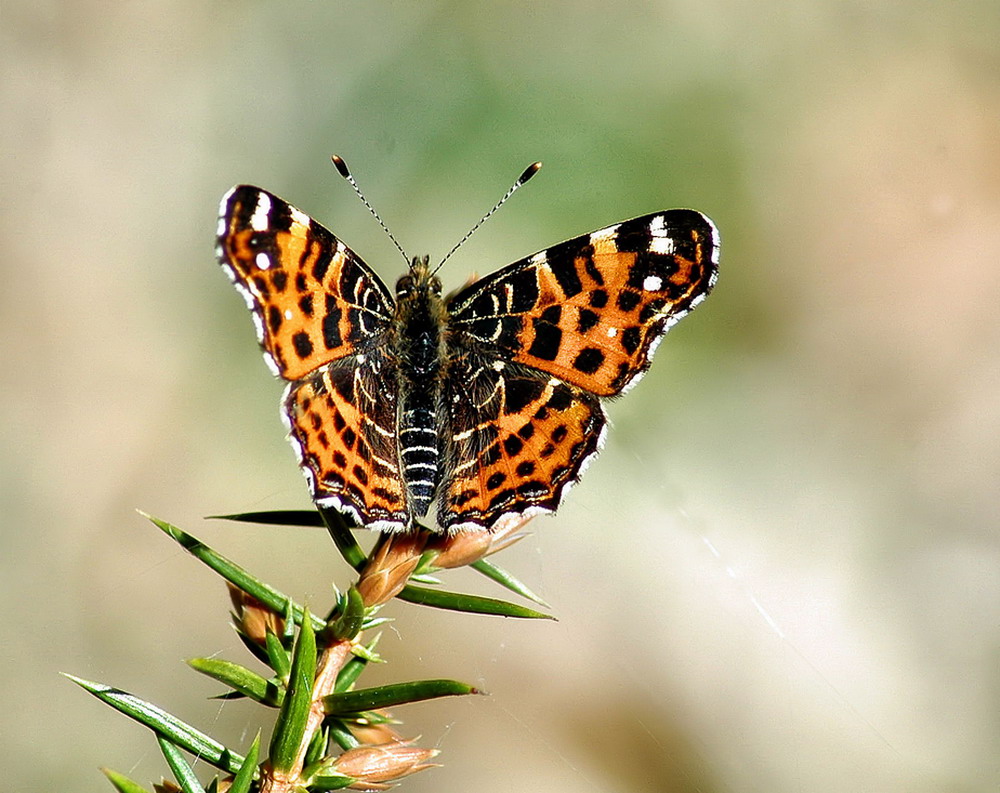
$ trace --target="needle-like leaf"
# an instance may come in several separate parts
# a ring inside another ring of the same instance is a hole
[[[119,773],[107,768],[101,768],[101,770],[119,793],[148,793],[148,791],[127,777]]]
[[[229,789],[228,793],[249,793],[252,782],[257,772],[257,765],[259,753],[260,741],[260,733],[258,732],[248,751],[246,758],[237,772]]]
[[[308,527],[323,527],[324,523],[318,512],[313,510],[276,510],[274,511],[262,511],[232,514],[207,516],[207,519],[215,519],[271,525],[282,525]]]
[[[487,559],[481,559],[468,566],[515,593],[545,607],[550,606],[546,602],[510,573]]]
[[[205,789],[201,784],[191,767],[183,756],[179,747],[161,735],[157,735],[157,741],[183,793],[205,793]]]
[[[188,661],[189,665],[196,670],[223,683],[243,695],[263,704],[275,707],[280,705],[284,697],[284,690],[277,687],[271,682],[243,666],[222,659],[196,658]]]
[[[244,759],[207,735],[185,723],[158,707],[119,689],[63,673],[68,678],[79,685],[102,701],[149,728],[172,743],[218,768],[229,773],[236,773]]]
[[[310,619],[304,619],[294,649],[287,691],[276,721],[270,745],[270,763],[278,771],[288,771],[293,766],[298,748],[303,738],[309,712],[317,658],[315,638]]]
[[[323,701],[326,712],[331,715],[342,715],[383,708],[440,697],[484,693],[474,687],[454,680],[439,679],[415,681],[336,693],[324,697]]]
[[[397,598],[416,604],[463,612],[523,618],[544,619],[555,619],[553,616],[522,606],[505,601],[468,594],[451,592],[408,585],[398,594]]]
[[[276,612],[285,612],[290,604],[295,623],[301,622],[303,608],[287,596],[256,578],[246,570],[209,547],[193,536],[173,525],[140,511],[140,513],[194,556],[235,586],[254,597]],[[318,629],[323,627],[323,621],[313,616],[313,628]]]

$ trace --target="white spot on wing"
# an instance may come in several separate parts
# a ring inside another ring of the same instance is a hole
[[[270,268],[272,263],[270,257],[267,253],[262,251],[258,253],[255,258],[255,262],[258,268],[262,270],[266,270]]]
[[[648,275],[643,282],[643,288],[648,291],[658,291],[662,288],[663,284],[662,278],[654,275]]]
[[[617,235],[619,228],[621,224],[617,224],[591,233],[590,238],[591,245],[599,242],[611,240]]]
[[[650,224],[649,229],[651,236],[650,250],[654,253],[666,255],[672,255],[675,250],[675,244],[674,239],[670,236],[665,227],[665,218],[662,214],[654,217]]]
[[[276,376],[280,376],[280,371],[272,355],[268,352],[264,352],[263,355],[266,364],[272,373],[272,374]]]
[[[251,228],[256,231],[264,231],[268,229],[269,225],[269,221],[268,216],[271,209],[271,201],[269,195],[261,191],[258,195],[258,202],[250,221]]]
[[[262,319],[259,313],[255,311],[252,312],[252,317],[259,343],[263,343],[264,339],[264,328]]]
[[[228,205],[230,200],[237,188],[236,185],[228,190],[222,198],[220,202],[219,210],[220,220],[226,216],[228,212]]]
[[[287,308],[284,312],[284,316],[285,320],[292,320],[294,316],[292,310],[288,309]]]
[[[308,227],[310,222],[310,217],[300,210],[299,210],[291,206],[290,212],[293,223],[294,223]]]

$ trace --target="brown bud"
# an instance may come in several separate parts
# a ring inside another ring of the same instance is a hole
[[[406,585],[407,581],[419,562],[429,536],[421,530],[413,533],[403,534],[383,534],[375,550],[361,576],[357,586],[366,607],[370,608],[384,603],[392,599]]]
[[[389,723],[383,722],[370,724],[366,723],[354,722],[347,725],[351,733],[362,745],[378,745],[394,743],[403,743],[404,739]],[[392,718],[386,710],[378,710],[373,712],[387,718]]]
[[[265,635],[267,629],[278,636],[283,635],[285,625],[283,617],[252,596],[231,584],[227,584],[235,612],[234,616],[236,627],[252,641],[261,646],[265,645]]]
[[[528,535],[519,532],[532,517],[528,516],[513,520],[496,530],[472,530],[459,532],[454,535],[437,537],[431,547],[439,552],[432,562],[433,567],[440,569],[452,569],[470,564],[510,546]]]
[[[382,745],[361,747],[349,750],[338,757],[331,766],[334,771],[357,780],[349,788],[357,790],[376,790],[378,784],[394,781],[437,765],[426,762],[438,754],[438,750],[415,747],[408,742],[394,742]]]

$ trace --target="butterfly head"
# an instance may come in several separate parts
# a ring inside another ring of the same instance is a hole
[[[414,257],[411,262],[409,272],[398,279],[396,286],[397,300],[420,294],[428,294],[441,295],[442,285],[440,279],[431,272],[429,265],[429,257],[425,256],[421,258]]]

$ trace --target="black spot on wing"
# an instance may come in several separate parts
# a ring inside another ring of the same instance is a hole
[[[322,328],[325,346],[329,350],[340,346],[343,342],[342,336],[340,330],[340,322],[342,315],[342,310],[337,300],[333,295],[326,295],[325,306],[326,311],[322,321]]]
[[[638,218],[620,223],[615,238],[616,248],[621,252],[641,253],[649,250],[652,243],[652,237],[650,226],[656,215]]]
[[[313,345],[308,333],[300,332],[294,335],[292,339],[293,346],[297,355],[300,359],[304,359],[310,356],[313,351]]]
[[[605,354],[598,349],[593,347],[589,347],[581,350],[574,360],[573,366],[576,370],[586,374],[593,374],[599,370],[605,361]]]
[[[598,309],[604,308],[608,302],[608,293],[602,289],[595,289],[589,293],[589,302],[591,307]]]
[[[545,309],[540,317],[533,320],[535,335],[530,348],[528,354],[543,360],[554,361],[558,354],[562,339],[562,331],[559,325],[561,318],[562,310],[559,305],[553,305]]]
[[[628,355],[634,355],[640,345],[641,335],[641,331],[639,326],[630,326],[624,330],[621,336],[621,345]]]
[[[518,378],[509,380],[506,384],[505,393],[505,412],[509,414],[522,412],[526,406],[539,398],[544,388],[544,381],[530,378]],[[528,429],[522,428],[519,434],[527,431],[527,435],[522,434],[523,438],[527,439],[533,430],[530,425],[526,425]]]
[[[577,332],[581,334],[585,334],[597,324],[599,320],[598,314],[586,308],[579,309],[577,323]]]
[[[312,274],[315,280],[320,283],[323,283],[332,260],[332,249],[323,245],[313,265]]]
[[[280,328],[283,322],[283,317],[281,311],[276,306],[272,305],[268,307],[268,325],[272,334],[276,334]]]
[[[624,290],[619,293],[617,300],[617,305],[619,309],[625,312],[632,312],[640,302],[640,295],[636,292],[628,290]]]
[[[570,243],[551,250],[547,263],[550,270],[556,279],[566,298],[571,298],[583,290],[582,283],[576,268],[575,257],[578,253]]]

